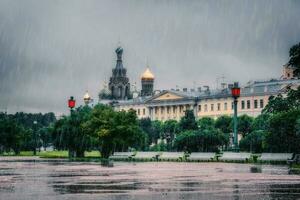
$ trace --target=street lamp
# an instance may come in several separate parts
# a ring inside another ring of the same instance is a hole
[[[38,145],[37,144],[37,122],[35,119],[33,122],[34,126],[33,127],[34,141],[34,150],[33,153],[35,157],[36,155],[36,150]]]
[[[68,101],[68,106],[70,109],[71,111],[75,106],[75,104],[76,102],[73,96],[72,95]]]
[[[234,84],[232,88],[231,89],[231,93],[234,100],[234,129],[233,127],[234,135],[234,147],[236,151],[240,150],[238,148],[238,135],[237,131],[238,132],[237,128],[238,124],[237,119],[237,109],[238,97],[240,97],[240,88],[238,82],[234,82]]]

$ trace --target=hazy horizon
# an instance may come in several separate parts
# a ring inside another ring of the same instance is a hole
[[[0,0],[0,111],[7,111],[13,113],[18,111],[33,112],[54,112],[58,114],[68,112],[67,103],[68,96],[74,96],[79,104],[83,103],[83,95],[87,89],[93,98],[98,101],[98,93],[102,88],[104,81],[108,81],[116,61],[115,50],[119,42],[124,50],[123,61],[132,85],[136,82],[140,89],[140,76],[148,65],[155,76],[155,89],[169,89],[179,87],[191,88],[206,85],[215,88],[218,79],[223,76],[227,82],[239,81],[242,85],[251,80],[277,78],[281,77],[282,67],[289,59],[288,54],[290,46],[300,42],[300,25],[299,21],[300,1],[261,0],[251,1],[191,1],[167,0],[163,1],[129,0],[104,1],[92,0],[41,0]]]

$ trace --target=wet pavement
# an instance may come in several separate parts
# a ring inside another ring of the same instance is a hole
[[[49,200],[56,199],[64,200],[68,199],[77,200],[87,199],[88,200],[104,200],[159,199],[185,200],[188,199],[232,199],[236,200],[241,199],[300,199],[300,175],[288,175],[288,166],[274,165],[235,164],[231,163],[182,163],[162,162],[130,163],[120,162],[114,163],[114,167],[106,167],[102,166],[98,163],[76,162],[69,162],[62,160],[57,160],[49,161],[37,158],[33,160],[27,159],[15,161],[14,159],[5,159],[0,158],[0,200]]]

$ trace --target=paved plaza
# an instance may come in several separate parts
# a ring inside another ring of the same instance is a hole
[[[289,171],[287,165],[261,165],[229,163],[191,163],[169,162],[141,162],[135,163],[119,162],[115,162],[113,167],[106,167],[102,166],[98,163],[86,162],[68,162],[63,160],[45,161],[42,159],[26,159],[16,161],[15,158],[6,158],[4,161],[1,157],[0,162],[0,199],[11,200],[21,199],[24,200],[38,199],[48,200],[58,199],[63,200],[70,199],[75,200],[83,199],[92,200],[111,199],[115,200],[120,199],[181,199],[254,199],[296,199],[300,198],[300,175],[289,175]]]

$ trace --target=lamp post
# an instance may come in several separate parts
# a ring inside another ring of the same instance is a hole
[[[73,111],[72,113],[74,107],[75,107],[76,102],[73,96],[70,96],[70,99],[68,101],[68,106],[70,109],[70,117],[72,121],[72,115]],[[68,152],[70,159],[72,156],[73,158],[75,154],[73,150],[72,152],[69,148],[69,154]]]
[[[37,144],[37,122],[35,119],[33,122],[34,127],[33,125],[34,129],[33,127],[34,131],[34,146],[33,153],[35,157],[36,155],[36,150],[38,145]]]
[[[233,129],[234,133],[234,147],[235,151],[239,151],[238,142],[238,131],[237,127],[238,129],[237,114],[237,108],[238,98],[240,95],[240,88],[238,84],[238,82],[235,82],[232,88],[231,89],[231,93],[234,100],[234,115],[233,119],[234,125]]]
[[[72,95],[68,101],[68,106],[70,109],[71,114],[72,112],[72,110],[75,106],[76,101],[75,100],[73,96]]]

